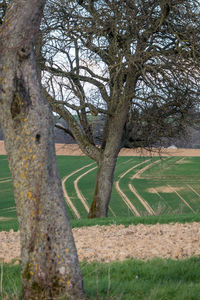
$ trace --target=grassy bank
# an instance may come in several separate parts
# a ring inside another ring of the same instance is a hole
[[[103,264],[97,263],[82,263],[81,266],[84,279],[85,288],[88,295],[89,299],[126,300],[169,300],[175,299],[178,300],[198,300],[200,293],[200,258],[189,258],[191,259],[177,261],[173,260],[156,259],[145,262],[137,260],[129,260],[121,262]],[[1,299],[20,299],[21,292],[20,271],[20,265],[13,265],[9,264],[2,267],[1,275],[2,283]]]

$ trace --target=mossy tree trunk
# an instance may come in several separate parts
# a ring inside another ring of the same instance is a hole
[[[65,206],[60,179],[58,175],[54,145],[52,114],[49,105],[43,96],[36,68],[34,53],[34,38],[39,27],[45,0],[18,0],[11,1],[5,16],[4,22],[0,29],[0,124],[3,132],[8,159],[13,181],[15,198],[21,238],[22,270],[22,283],[23,299],[31,300],[44,299],[85,299],[80,268],[72,233]]]

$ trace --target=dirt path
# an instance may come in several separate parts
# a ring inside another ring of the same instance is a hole
[[[82,261],[95,261],[106,262],[137,258],[144,260],[151,259],[155,257],[181,259],[193,256],[200,256],[200,223],[194,222],[195,223],[177,224],[167,224],[145,225],[140,224],[136,226],[132,225],[126,228],[122,225],[84,227],[80,228],[74,228],[73,232],[78,252],[79,259]],[[13,259],[20,259],[20,241],[19,232],[14,232],[12,230],[9,232],[0,232],[0,261],[9,262]]]

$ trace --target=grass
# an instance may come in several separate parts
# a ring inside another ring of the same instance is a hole
[[[136,299],[150,299],[154,300],[159,299],[199,299],[200,283],[199,259],[193,259],[179,261],[155,259],[147,262],[136,260],[106,264],[92,264],[89,266],[91,271],[89,271],[87,267],[83,273],[86,280],[86,289],[89,295],[98,299],[121,299],[125,300]],[[94,287],[94,280],[95,274],[98,279],[98,286]],[[93,278],[90,276],[93,272]]]
[[[151,167],[148,171],[144,173],[141,179],[137,179],[134,184],[136,188],[145,199],[148,199],[148,202],[152,208],[156,211],[161,203],[161,202],[165,205],[165,210],[169,212],[173,212],[177,211],[184,214],[187,213],[191,213],[192,210],[198,214],[200,207],[199,185],[200,181],[199,171],[200,167],[200,157],[191,157],[183,158],[177,157],[173,157],[162,162],[162,164],[158,164]],[[149,193],[147,188],[158,187],[162,187],[160,186],[171,187],[171,191],[167,192],[160,191],[158,195]],[[172,190],[177,188],[179,189],[178,194]],[[189,206],[187,206],[183,200],[184,198]],[[143,186],[146,189],[142,189]]]
[[[100,263],[81,263],[81,267],[86,291],[89,299],[108,300],[114,299],[117,300],[165,300],[198,300],[200,293],[200,258],[192,258],[184,260],[156,259],[147,261],[133,260],[129,260],[122,262],[108,263],[104,264]],[[21,292],[20,273],[20,265],[5,264],[1,273],[3,277],[1,295],[2,299],[20,299]]]
[[[128,226],[132,224],[136,225],[139,224],[154,225],[158,223],[163,224],[174,223],[178,222],[178,223],[199,222],[200,222],[200,214],[186,214],[184,215],[165,215],[155,216],[133,217],[112,217],[97,219],[86,219],[72,220],[71,223],[72,227],[79,227],[88,226],[103,225],[107,226],[112,225],[119,225],[121,224],[125,226]]]
[[[0,299],[4,300],[15,300],[20,298],[21,292],[21,277],[20,279],[21,266],[20,264],[16,265],[10,264],[5,264],[1,263],[0,282],[1,282],[0,289]]]
[[[163,224],[174,223],[178,222],[179,223],[200,222],[200,214],[186,214],[184,215],[162,215],[158,216],[130,217],[112,217],[97,219],[88,219],[84,218],[77,220],[79,219],[74,219],[70,221],[72,228],[79,227],[88,226],[103,225],[107,226],[112,225],[121,225],[121,224],[127,227],[128,226],[132,224],[136,225],[139,224],[154,225],[158,223]],[[8,231],[12,228],[16,232],[19,228],[19,226],[16,218],[12,220],[7,221],[3,222],[0,222],[0,231]]]

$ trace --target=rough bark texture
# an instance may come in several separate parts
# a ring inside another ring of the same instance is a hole
[[[115,168],[118,155],[120,148],[121,140],[123,129],[126,119],[130,103],[127,98],[125,101],[121,102],[119,100],[118,110],[115,114],[108,119],[107,126],[106,140],[105,147],[102,151],[100,157],[98,161],[98,170],[96,180],[96,184],[93,199],[88,216],[90,218],[108,217],[108,208],[113,185],[114,173]]]
[[[111,194],[112,190],[114,171],[117,157],[110,156],[106,157],[107,156],[102,155],[103,159],[99,162],[95,188],[93,199],[88,216],[88,218],[100,218],[107,217],[108,215],[108,208]]]
[[[0,122],[3,131],[8,159],[13,181],[15,198],[20,229],[21,237],[22,263],[22,282],[23,298],[28,300],[35,299],[84,299],[84,294],[81,273],[71,229],[66,212],[60,179],[58,175],[54,145],[52,115],[49,105],[42,94],[37,72],[34,54],[34,38],[39,26],[45,0],[17,0],[11,2],[6,14],[4,22],[0,29]]]

